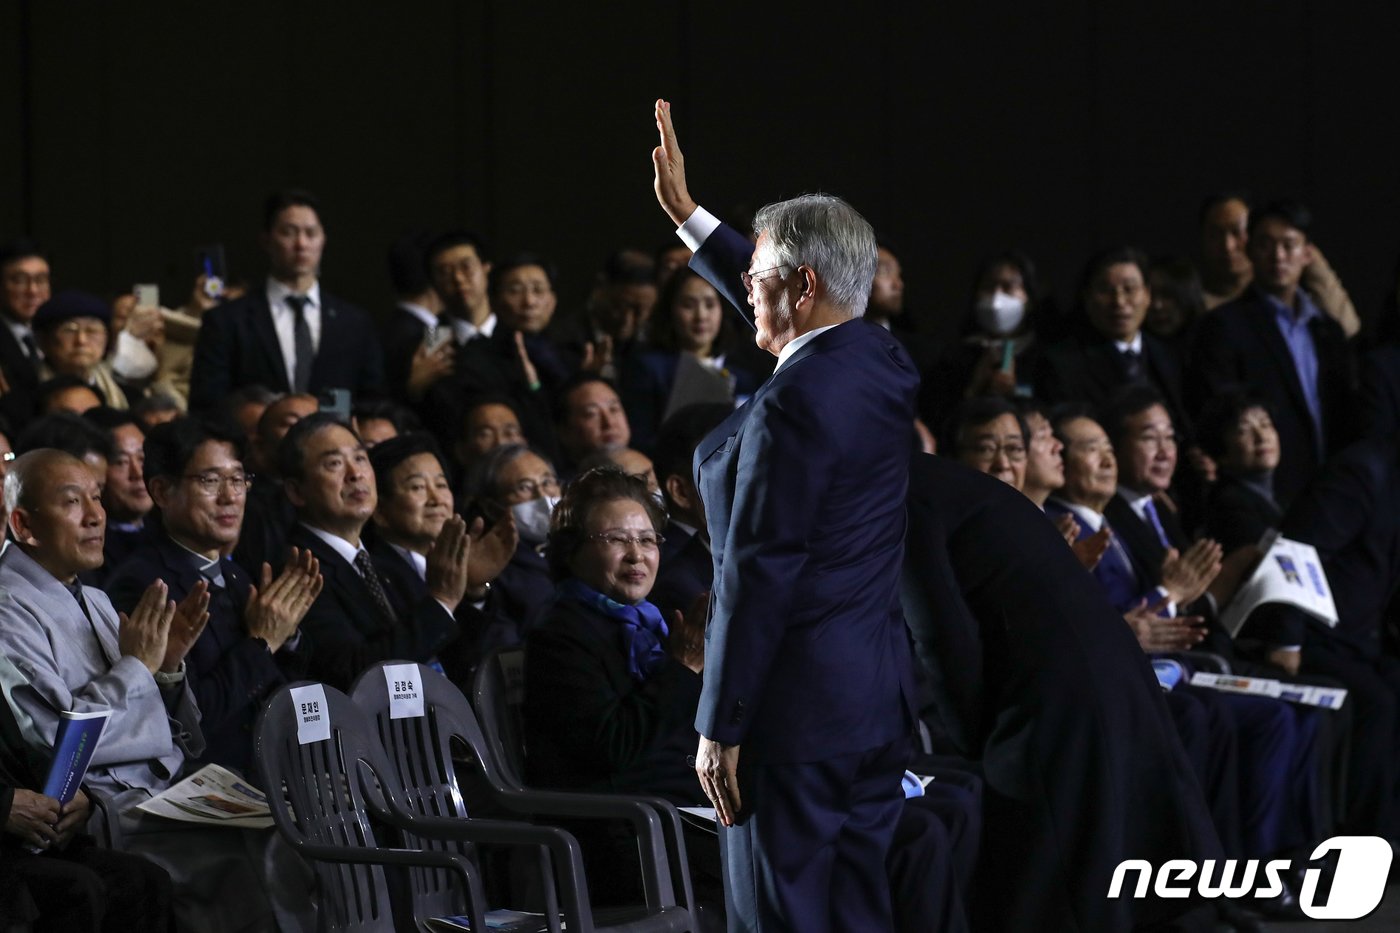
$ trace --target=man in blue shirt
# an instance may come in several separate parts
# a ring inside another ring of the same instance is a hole
[[[1248,252],[1254,271],[1253,285],[1245,294],[1204,317],[1197,335],[1187,387],[1188,401],[1196,412],[1206,400],[1233,386],[1246,385],[1261,393],[1268,402],[1280,436],[1281,458],[1275,477],[1276,495],[1285,506],[1296,496],[1328,454],[1349,440],[1354,378],[1353,362],[1341,326],[1321,312],[1299,284],[1314,255],[1308,233],[1312,219],[1306,208],[1294,201],[1277,201],[1251,213]]]

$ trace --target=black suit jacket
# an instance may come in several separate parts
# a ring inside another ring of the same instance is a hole
[[[1125,858],[1218,858],[1219,846],[1204,800],[1150,666],[1129,629],[1051,523],[1030,501],[1002,482],[947,459],[916,454],[912,464],[908,502],[910,519],[902,597],[919,656],[935,679],[954,732],[984,765],[987,856],[1000,867],[985,882],[993,916],[983,917],[989,929],[1121,929],[1173,910],[1172,905],[1103,897],[1116,865]]]
[[[1086,327],[1067,339],[1045,348],[1036,361],[1034,382],[1036,395],[1050,403],[1071,402],[1100,403],[1128,381],[1124,365],[1113,341]],[[1180,429],[1189,427],[1183,391],[1181,362],[1168,345],[1150,333],[1142,331],[1142,361],[1145,378],[1165,397],[1171,415]]]
[[[700,804],[704,799],[693,767],[687,765],[686,756],[693,754],[698,738],[692,723],[700,692],[701,677],[667,655],[660,668],[642,683],[630,676],[619,622],[570,600],[554,603],[544,624],[530,633],[526,646],[524,718],[527,751],[526,770],[530,785],[663,795],[677,804]]]
[[[396,307],[391,313],[382,333],[384,351],[385,385],[392,396],[405,403],[410,402],[407,392],[407,385],[413,357],[421,346],[428,329],[419,317],[401,307]]]
[[[1365,437],[1388,437],[1400,432],[1400,345],[1391,344],[1375,348],[1367,355],[1361,373],[1360,406],[1360,427]]]
[[[244,297],[212,309],[204,315],[197,339],[191,372],[190,407],[194,412],[215,410],[232,390],[256,383],[278,392],[291,391],[265,288],[254,287]],[[380,348],[371,319],[365,311],[321,290],[321,339],[312,365],[309,389],[313,394],[331,388],[346,388],[356,395],[384,391],[384,373]]]
[[[1307,640],[1322,639],[1368,658],[1381,653],[1384,616],[1400,584],[1400,446],[1393,437],[1364,440],[1335,455],[1287,513],[1280,531],[1287,537],[1314,545],[1320,554],[1339,614],[1339,625],[1330,629],[1317,623],[1307,623]],[[1306,621],[1299,615],[1299,628]]]
[[[1208,399],[1232,387],[1247,386],[1264,396],[1280,437],[1281,459],[1274,478],[1276,498],[1286,508],[1321,465],[1321,455],[1341,449],[1354,433],[1354,366],[1344,333],[1336,322],[1324,314],[1310,324],[1319,367],[1318,384],[1322,413],[1323,435],[1320,439],[1306,405],[1302,386],[1286,343],[1277,325],[1273,308],[1262,295],[1252,289],[1237,300],[1215,309],[1200,320],[1192,351],[1188,382],[1188,403],[1197,414]]]
[[[458,634],[457,623],[444,607],[428,596],[407,607],[394,607],[396,618],[387,618],[377,605],[367,585],[355,567],[301,523],[294,526],[288,544],[310,550],[319,561],[324,587],[301,626],[314,640],[315,649],[309,662],[308,675],[345,691],[367,666],[396,657],[423,663],[440,653]],[[380,569],[381,561],[374,562],[382,581],[393,572]],[[393,608],[394,599],[392,588],[385,581],[385,589]]]
[[[1232,474],[1222,471],[1209,493],[1205,530],[1206,535],[1218,541],[1227,555],[1240,547],[1257,544],[1268,529],[1279,527],[1283,517],[1282,509]]]
[[[16,436],[33,417],[36,402],[35,395],[40,379],[37,365],[31,361],[10,329],[4,316],[0,314],[0,371],[10,387],[0,398],[0,411],[9,423],[12,431]]]
[[[310,639],[303,635],[296,651],[285,646],[274,655],[268,651],[268,642],[248,635],[244,617],[252,581],[237,564],[227,558],[222,562],[223,588],[210,587],[210,621],[186,657],[186,674],[199,706],[201,727],[207,742],[200,763],[214,762],[251,774],[254,722],[264,700],[282,683],[304,677]],[[202,578],[190,554],[163,533],[154,529],[144,544],[131,552],[109,579],[106,590],[116,609],[130,614],[149,585],[157,579],[167,582],[170,599],[180,602]]]

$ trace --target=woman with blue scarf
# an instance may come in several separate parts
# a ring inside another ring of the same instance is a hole
[[[665,517],[641,480],[610,466],[587,471],[570,486],[554,511],[546,550],[557,587],[545,620],[527,636],[524,707],[527,783],[534,786],[657,794],[680,804],[704,804],[704,797],[692,766],[686,762],[698,743],[693,723],[700,693],[704,629],[693,620],[671,627],[647,598],[655,581]]]

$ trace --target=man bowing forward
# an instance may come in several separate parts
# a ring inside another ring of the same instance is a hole
[[[696,448],[696,477],[711,537],[715,572],[698,729],[697,773],[719,816],[730,930],[888,930],[893,922],[884,859],[904,800],[899,780],[911,750],[913,670],[897,593],[905,528],[905,501],[918,376],[896,338],[862,318],[877,262],[873,229],[852,207],[831,195],[809,195],[765,206],[754,219],[755,246],[691,200],[667,102],[656,102],[661,144],[653,153],[657,198],[695,254],[690,263],[755,327],[757,345],[778,357],[774,376]]]

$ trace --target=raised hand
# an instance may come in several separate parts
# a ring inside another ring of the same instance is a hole
[[[1108,549],[1111,539],[1111,530],[1105,525],[1098,532],[1085,538],[1074,541],[1071,545],[1076,557],[1085,568],[1090,571],[1094,570]]]
[[[507,510],[488,532],[484,530],[484,521],[480,518],[475,519],[469,531],[471,542],[468,563],[468,588],[478,591],[495,580],[510,562],[518,546],[519,536],[512,513]]]
[[[677,226],[683,224],[698,206],[688,192],[684,160],[677,141],[671,117],[670,103],[659,99],[655,102],[655,118],[660,137],[660,145],[654,149],[652,155],[655,175],[654,186],[659,203]]]
[[[207,581],[201,579],[177,606],[170,625],[165,654],[161,670],[167,672],[175,672],[208,623],[210,598]]]
[[[1201,539],[1181,554],[1175,549],[1169,549],[1162,562],[1161,585],[1168,593],[1171,600],[1180,605],[1192,602],[1204,594],[1221,569],[1222,547],[1212,539]]]
[[[1072,548],[1078,539],[1081,528],[1071,513],[1065,512],[1053,518],[1053,524]]]
[[[1125,613],[1124,618],[1132,630],[1144,652],[1151,653],[1187,650],[1199,644],[1205,637],[1204,618],[1197,616],[1167,618],[1159,614],[1165,608],[1168,597],[1162,597],[1151,604],[1144,600],[1136,607]]]
[[[708,620],[709,592],[704,592],[698,595],[688,611],[683,613],[678,610],[673,612],[668,645],[670,655],[695,673],[703,673],[705,646],[704,638]]]
[[[411,360],[407,386],[407,391],[410,397],[420,399],[435,382],[454,371],[455,349],[450,341],[431,350],[425,345],[420,344]]]
[[[250,636],[263,639],[268,645],[270,651],[275,653],[292,637],[323,588],[323,578],[319,572],[319,563],[310,550],[292,548],[289,561],[281,574],[274,581],[270,565],[265,562],[262,567],[260,587],[251,587],[244,616],[245,626]]]
[[[454,612],[464,597],[468,584],[468,568],[472,541],[462,516],[455,515],[447,520],[426,556],[426,583],[430,594]]]
[[[153,674],[160,670],[165,657],[169,635],[169,631],[176,609],[174,602],[165,600],[169,589],[163,581],[157,580],[148,587],[130,615],[121,614],[118,641],[121,655],[136,657]]]
[[[532,389],[538,388],[540,384],[537,370],[530,358],[525,345],[523,332],[517,331],[514,336],[514,341],[517,353],[527,385]]]

